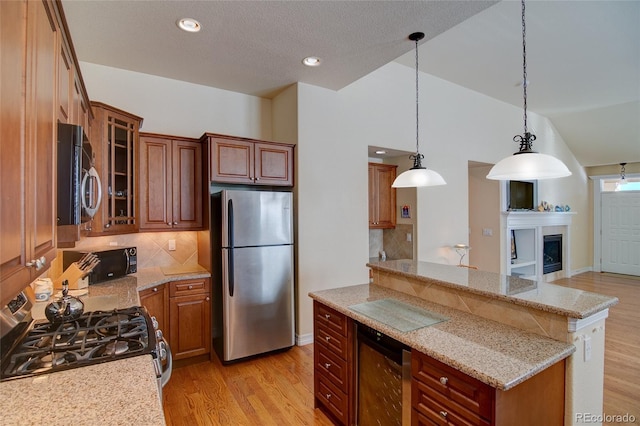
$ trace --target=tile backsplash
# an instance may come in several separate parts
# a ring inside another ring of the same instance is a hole
[[[413,241],[414,234],[413,229],[413,225],[409,224],[397,224],[394,229],[369,229],[369,258],[377,258],[382,250],[386,251],[387,259],[413,259],[413,242],[407,240],[407,234],[411,233]]]
[[[184,231],[180,232],[156,232],[138,233],[96,237],[87,237],[76,243],[75,248],[66,250],[108,250],[120,247],[135,246],[138,252],[137,256],[138,268],[193,266],[198,265],[197,232],[193,231]],[[57,276],[62,273],[62,250],[59,250],[56,260],[52,266],[51,276]],[[175,240],[175,250],[169,250],[169,240]]]

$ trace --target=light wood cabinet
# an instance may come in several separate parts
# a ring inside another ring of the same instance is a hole
[[[396,224],[396,189],[391,187],[396,177],[396,172],[397,166],[377,163],[369,163],[368,167],[369,209],[369,229],[384,229],[395,228]]]
[[[16,1],[12,2],[0,2],[1,33],[2,37],[0,85],[2,92],[0,99],[1,116],[0,201],[0,306],[3,306],[29,283],[43,273],[55,256],[56,233],[55,190],[56,164],[56,123],[55,106],[57,102],[57,58],[56,51],[59,34],[51,2],[39,2]]]
[[[562,425],[564,421],[564,359],[524,382],[507,391],[500,391],[434,359],[420,352],[412,350],[412,425],[510,425]]]
[[[314,404],[316,408],[320,408],[330,416],[337,424],[346,425],[354,424],[355,418],[355,392],[354,387],[355,379],[354,358],[353,325],[352,320],[340,313],[314,300],[313,308],[314,312]]]
[[[210,278],[169,282],[169,320],[170,336],[169,340],[174,361],[191,357],[210,354],[211,346],[211,293]]]
[[[202,144],[196,139],[184,138],[153,134],[141,133],[139,156],[140,163],[139,172],[140,202],[140,230],[193,230],[202,229],[203,223]]]
[[[209,180],[214,182],[256,185],[293,186],[293,145],[206,133],[202,138],[203,143],[207,144],[209,156]]]
[[[102,182],[102,202],[91,223],[90,235],[119,234],[137,232],[139,228],[138,165],[137,157],[138,153],[139,129],[142,124],[142,118],[102,103],[96,102],[90,102],[95,118],[91,124],[90,138],[95,155],[95,166]]]
[[[161,284],[141,291],[140,290],[139,295],[141,305],[145,307],[151,316],[155,317],[158,323],[158,327],[163,333],[165,339],[170,340],[169,313],[169,288],[168,284]]]

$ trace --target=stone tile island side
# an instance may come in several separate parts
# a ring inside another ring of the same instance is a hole
[[[604,354],[604,326],[609,308],[618,302],[617,298],[519,278],[453,266],[408,260],[372,261],[366,265],[372,270],[372,283],[309,293],[310,297],[352,319],[377,329],[421,352],[501,391],[507,391],[562,361],[565,382],[564,425],[577,424],[577,413],[602,413]],[[403,332],[348,308],[358,304],[387,298],[396,300],[448,317],[449,321],[407,332]],[[591,354],[585,357],[584,340],[591,342]]]
[[[603,398],[605,324],[609,308],[618,302],[617,298],[559,286],[539,281],[532,281],[509,276],[446,265],[409,260],[371,262],[366,265],[371,267],[374,287],[381,287],[507,325],[521,330],[574,346],[574,352],[566,359],[565,425],[576,424],[576,413],[602,414]],[[590,351],[585,351],[585,347],[590,345]]]

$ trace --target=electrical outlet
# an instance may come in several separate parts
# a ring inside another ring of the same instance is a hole
[[[490,228],[483,228],[482,233],[483,236],[492,236],[493,234],[493,230]]]
[[[116,241],[110,241],[109,244],[111,246],[118,246],[118,242]]]
[[[592,355],[592,349],[591,340],[590,336],[585,336],[584,339],[584,361],[586,362],[590,360]]]
[[[168,250],[171,251],[175,251],[176,249],[176,240],[172,239],[168,240]]]
[[[407,242],[411,242],[412,240],[412,235],[411,233],[407,233],[406,236],[406,240]]]

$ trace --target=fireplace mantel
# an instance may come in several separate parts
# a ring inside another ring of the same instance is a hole
[[[570,226],[575,212],[548,212],[526,211],[506,211],[501,214],[501,234],[502,238],[501,247],[501,273],[507,275],[517,275],[521,277],[538,281],[548,281],[571,276],[570,235]],[[562,234],[563,238],[562,256],[563,260],[563,270],[547,274],[543,274],[543,237],[550,234]],[[515,253],[516,258],[512,258],[512,249]],[[512,235],[516,243],[512,246]]]
[[[571,224],[572,216],[576,214],[575,212],[547,212],[525,211],[507,211],[501,213],[506,220],[506,226],[510,227],[531,226],[567,226]]]

